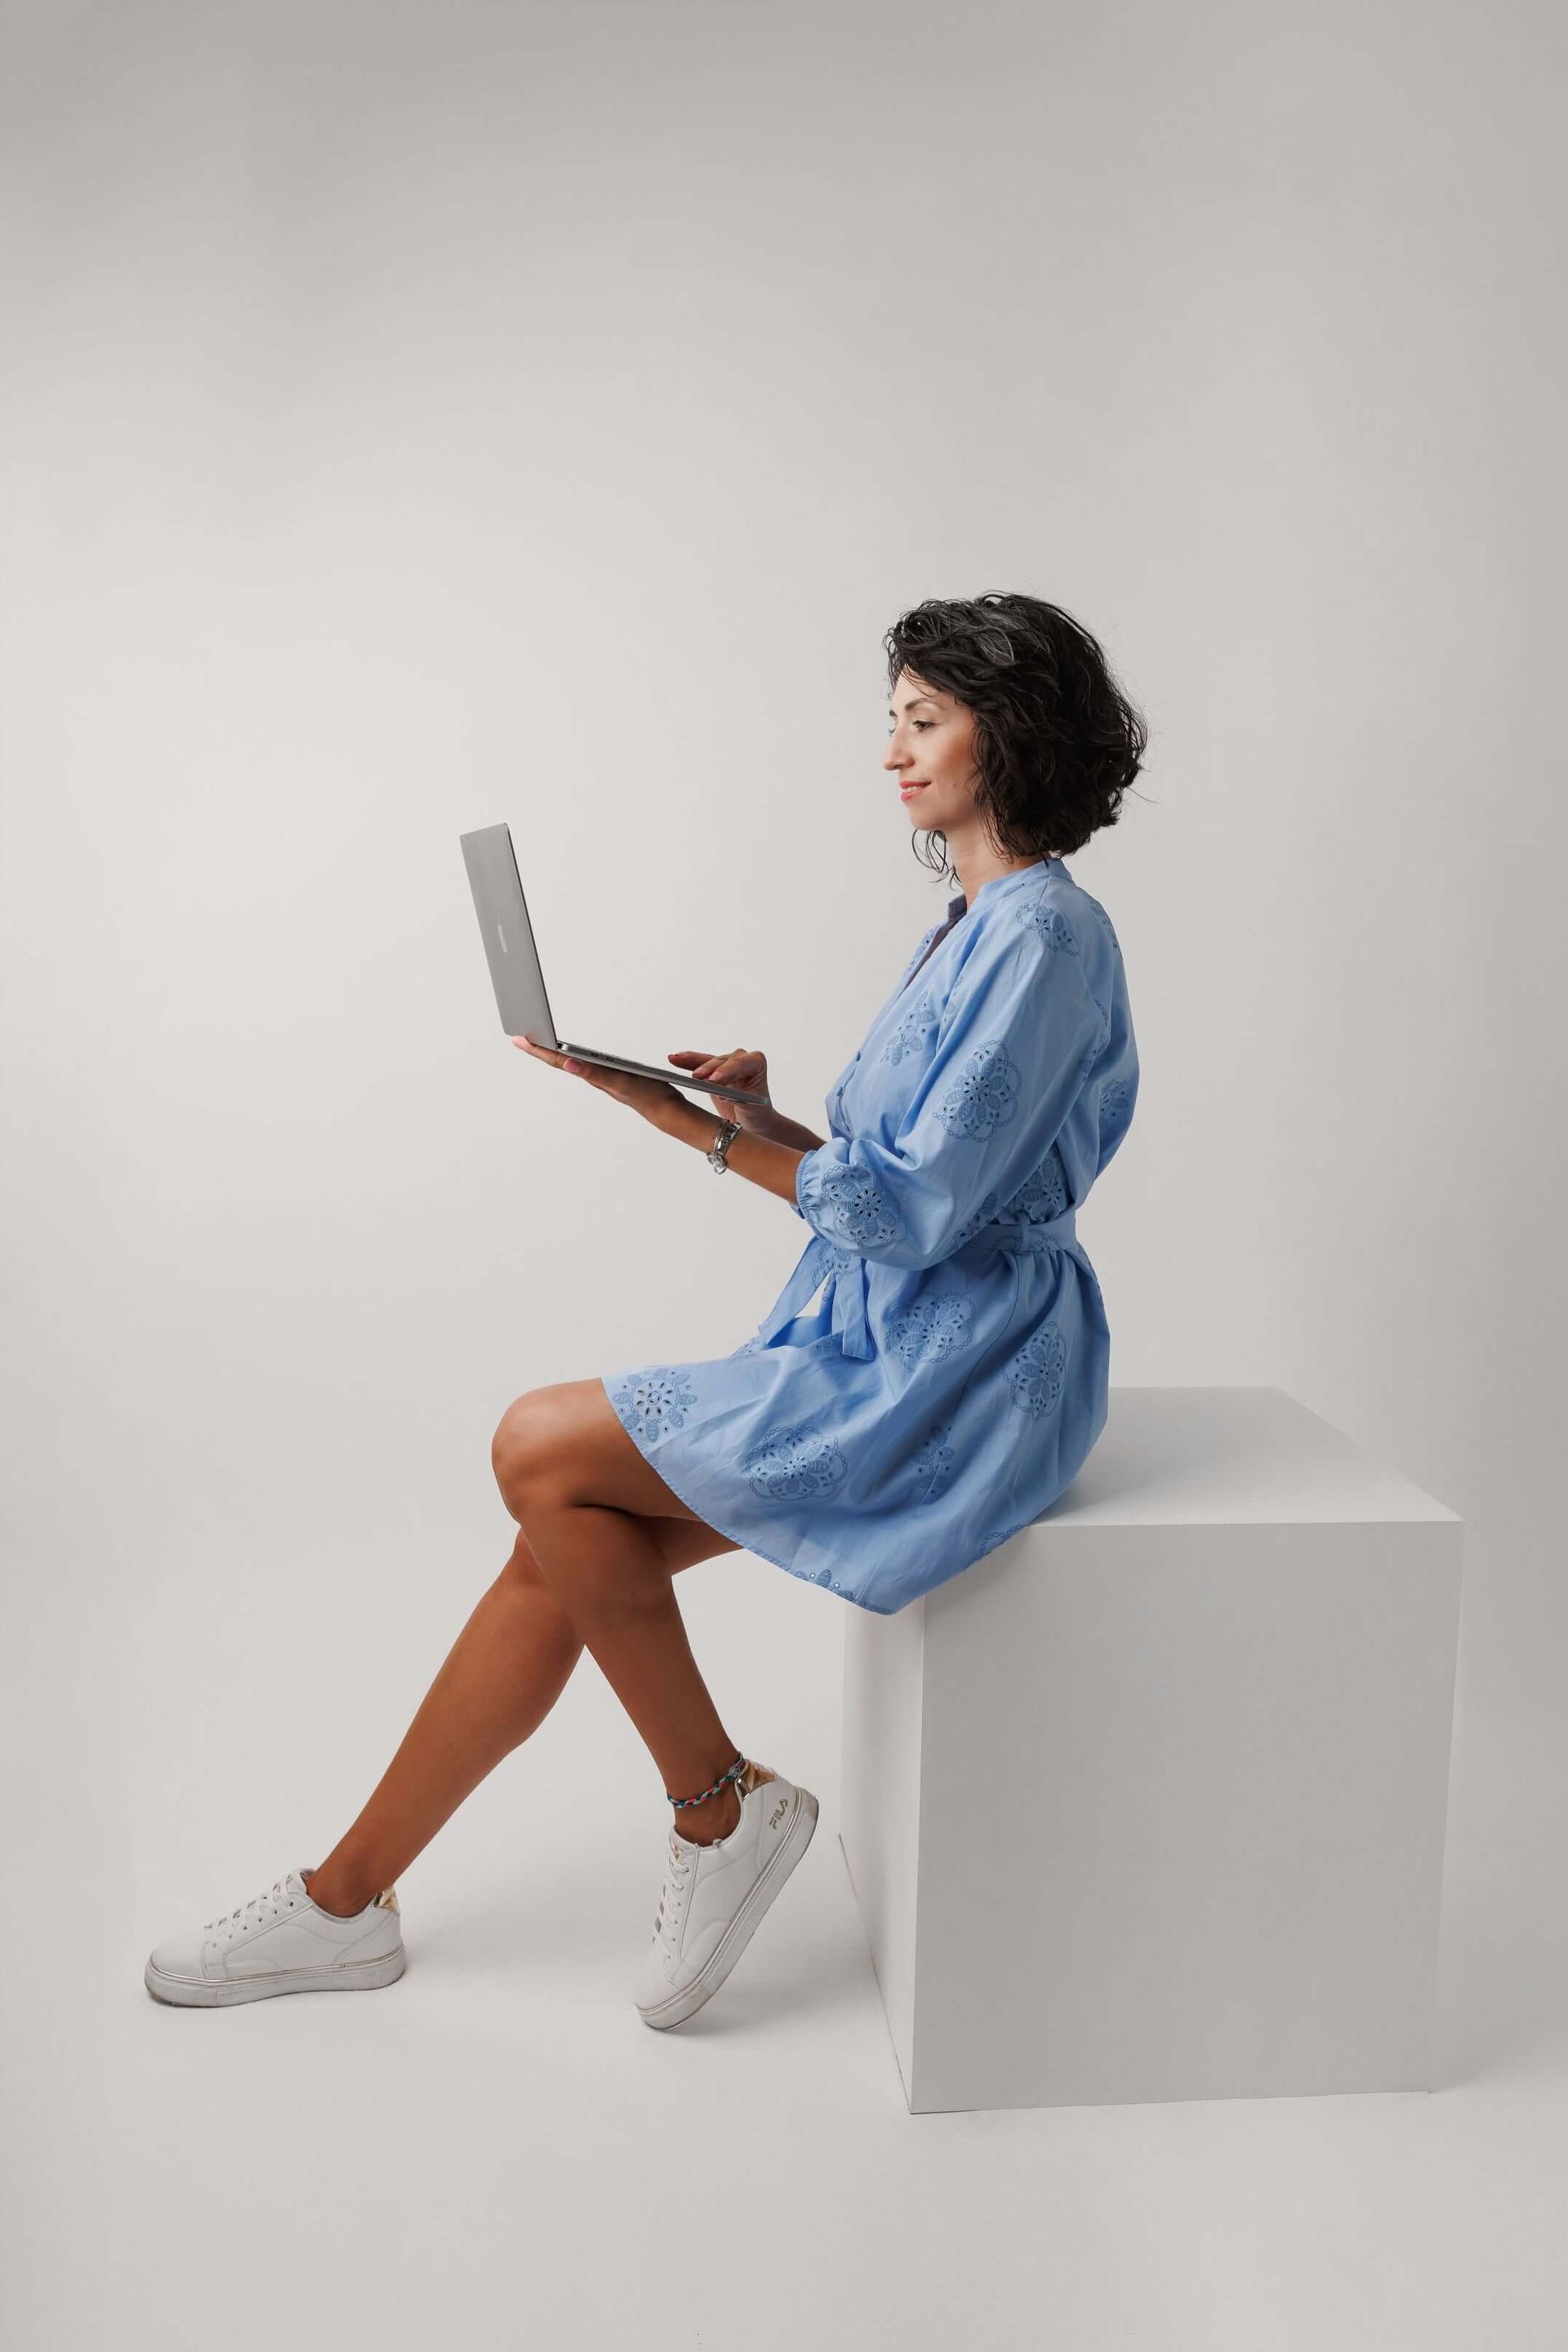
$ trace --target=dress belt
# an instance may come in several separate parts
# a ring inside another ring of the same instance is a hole
[[[775,1304],[759,1328],[758,1339],[766,1345],[795,1316],[803,1313],[825,1281],[828,1284],[829,1328],[838,1337],[844,1355],[868,1360],[875,1354],[867,1314],[870,1261],[859,1253],[815,1234]],[[940,1264],[978,1264],[994,1252],[1040,1255],[1054,1248],[1064,1248],[1088,1265],[1076,1236],[1076,1211],[1070,1208],[1053,1218],[1040,1221],[996,1220],[985,1225]]]

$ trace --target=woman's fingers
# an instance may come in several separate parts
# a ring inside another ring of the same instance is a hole
[[[510,1043],[534,1056],[573,1074],[583,1074],[584,1065],[563,1055],[542,1046],[525,1036],[512,1036]]]
[[[514,1046],[568,1073],[584,1076],[595,1084],[608,1083],[608,1078],[601,1081],[593,1067],[538,1044],[524,1034],[510,1039]],[[710,1077],[731,1060],[738,1059],[743,1066],[758,1058],[746,1055],[731,1056],[706,1055],[693,1048],[669,1054],[668,1058],[685,1066],[693,1076]],[[744,1083],[744,1067],[737,1075],[737,1082]]]
[[[738,1048],[732,1055],[717,1055],[700,1052],[695,1049],[685,1049],[668,1054],[668,1058],[687,1066],[693,1075],[710,1076],[725,1064],[732,1062],[745,1063],[755,1058]]]
[[[708,1055],[697,1049],[681,1049],[669,1053],[667,1058],[685,1068],[694,1077],[746,1087],[764,1085],[765,1055],[741,1048],[727,1055]],[[571,1074],[594,1077],[592,1067],[542,1045],[523,1034],[510,1038],[514,1046]]]
[[[692,1048],[668,1054],[668,1058],[687,1066],[694,1076],[710,1077],[721,1076],[742,1085],[759,1076],[765,1064],[765,1057],[758,1052],[736,1048],[729,1055],[702,1055]]]

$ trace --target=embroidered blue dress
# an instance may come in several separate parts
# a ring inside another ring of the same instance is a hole
[[[1121,948],[1106,912],[1055,856],[988,881],[923,935],[894,991],[825,1101],[830,1137],[798,1163],[795,1206],[812,1235],[781,1296],[751,1339],[716,1360],[650,1364],[600,1376],[623,1426],[673,1491],[707,1523],[747,1550],[878,1613],[891,1613],[963,1570],[1046,1510],[1074,1477],[1104,1429],[1110,1341],[1100,1285],[1076,1230],[1076,1212],[1124,1138],[1136,1103],[1138,1062]]]

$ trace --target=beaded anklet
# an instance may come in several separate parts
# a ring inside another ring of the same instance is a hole
[[[683,1800],[668,1799],[678,1810],[699,1803],[721,1790],[726,1784],[737,1780],[745,1769],[747,1759],[738,1754],[731,1765],[710,1789],[704,1790],[700,1795]]]

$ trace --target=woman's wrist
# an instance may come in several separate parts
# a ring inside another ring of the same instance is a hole
[[[720,1132],[721,1123],[733,1121],[743,1132],[757,1135],[767,1140],[783,1140],[789,1127],[773,1109],[748,1109],[748,1116],[743,1121],[735,1117],[740,1107],[716,1098],[712,1110],[681,1097],[681,1112],[694,1114],[689,1119],[676,1114],[671,1123],[672,1130],[706,1151],[713,1138]]]
[[[787,1124],[772,1106],[760,1106],[748,1109],[744,1118],[738,1116],[743,1106],[733,1104],[720,1107],[727,1117],[734,1118],[743,1132],[757,1134],[769,1140],[778,1140]]]
[[[734,1171],[794,1205],[796,1171],[803,1151],[795,1147],[742,1129],[732,1139],[726,1162],[726,1171]],[[671,1112],[665,1130],[705,1154],[721,1129],[721,1118],[683,1099],[679,1111]]]
[[[721,1132],[721,1119],[707,1108],[679,1097],[677,1106],[660,1124],[668,1133],[694,1148],[706,1152],[716,1136]]]

